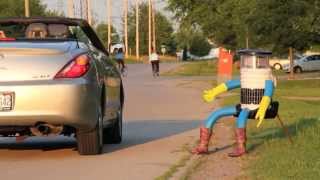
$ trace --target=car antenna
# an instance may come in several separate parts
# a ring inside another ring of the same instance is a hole
[[[80,47],[78,38],[76,34],[77,33],[72,33],[73,38],[76,40],[77,47],[79,50]]]

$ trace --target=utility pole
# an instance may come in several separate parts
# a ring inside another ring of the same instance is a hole
[[[90,26],[91,24],[92,26],[92,17],[91,10],[92,12],[91,7],[91,0],[87,0],[86,3],[87,1],[87,20]]]
[[[83,2],[82,1],[78,2],[80,3],[80,17],[82,20],[84,12],[83,7]]]
[[[156,13],[155,4],[153,1],[152,6],[152,21],[153,29],[152,27],[153,31],[153,42],[152,46],[155,51],[156,51],[156,24],[155,19]]]
[[[128,45],[128,0],[124,0],[124,33],[125,39],[124,37],[125,43],[124,41],[125,45],[125,56],[127,59],[128,55],[128,50],[129,52]]]
[[[108,46],[108,50],[110,50],[111,40],[111,32],[112,34],[111,25],[111,14],[112,14],[111,10],[112,12],[111,8],[112,10],[111,5],[111,0],[107,0],[107,12],[108,10],[107,14],[108,18],[107,16],[108,20],[108,44],[107,42]]]
[[[29,0],[25,0],[25,17],[30,17],[30,1]]]
[[[136,59],[138,60],[140,59],[139,46],[139,0],[136,0]]]
[[[249,37],[247,35],[246,40],[246,48],[249,49]]]
[[[150,56],[152,52],[151,53],[152,49],[152,22],[151,24],[152,18],[152,14],[151,5],[152,7],[151,2],[151,0],[148,0],[148,27],[149,25],[148,30],[148,38],[149,42],[148,47],[149,56]]]
[[[74,4],[73,0],[68,0],[68,17],[73,18],[74,18]]]
[[[250,41],[249,32],[249,27],[247,27],[246,30],[246,48],[249,49],[249,39]]]

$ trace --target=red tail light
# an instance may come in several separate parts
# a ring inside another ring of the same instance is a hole
[[[89,64],[90,58],[90,57],[84,54],[77,57],[66,65],[55,77],[56,79],[59,78],[78,78],[86,74],[88,71],[90,67],[90,62]]]

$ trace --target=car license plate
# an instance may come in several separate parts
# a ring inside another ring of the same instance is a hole
[[[13,109],[14,97],[14,93],[10,92],[0,92],[0,111],[9,111]]]

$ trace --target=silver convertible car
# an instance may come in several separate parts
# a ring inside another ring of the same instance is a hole
[[[6,18],[0,20],[0,135],[6,137],[50,136],[55,135],[75,136],[77,140],[77,150],[82,155],[93,155],[102,153],[103,144],[110,143],[120,143],[122,139],[122,109],[124,101],[124,95],[121,77],[113,60],[109,59],[107,51],[95,33],[86,21],[78,19],[58,18]]]

